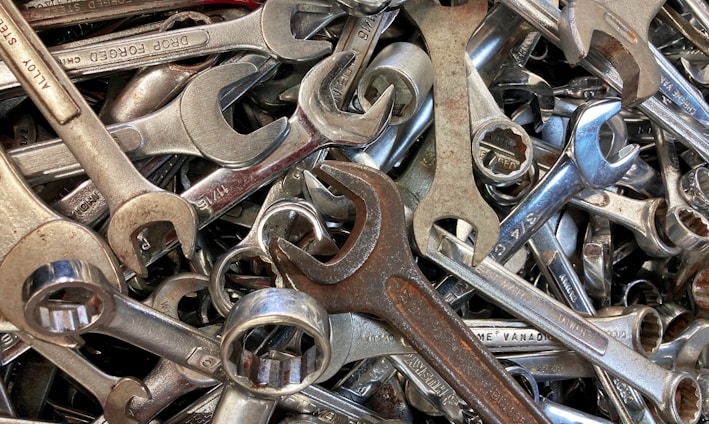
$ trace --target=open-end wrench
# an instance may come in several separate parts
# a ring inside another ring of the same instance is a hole
[[[699,415],[700,393],[695,381],[687,375],[669,373],[655,366],[644,357],[603,333],[599,328],[592,325],[580,316],[497,263],[488,258],[476,267],[467,266],[474,252],[472,248],[436,226],[433,230],[434,237],[431,241],[427,258],[444,269],[467,283],[487,299],[550,335],[588,360],[605,369],[613,376],[631,385],[653,402],[667,420],[678,423],[695,422]],[[420,156],[412,164],[398,182],[408,209],[415,210],[417,200],[430,182],[431,163]]]
[[[569,141],[563,153],[549,172],[509,214],[500,224],[500,237],[490,257],[502,263],[509,259],[516,250],[523,245],[539,227],[574,195],[586,188],[602,188],[613,184],[628,170],[639,153],[639,148],[635,145],[629,145],[622,148],[615,159],[606,158],[599,145],[598,134],[602,125],[620,110],[620,103],[616,100],[604,99],[589,102],[579,107],[570,121]]]
[[[161,63],[169,62],[233,50],[255,50],[286,61],[303,61],[318,58],[329,52],[332,47],[328,41],[297,40],[292,33],[291,16],[300,9],[314,9],[324,13],[331,11],[335,6],[316,0],[277,0],[271,3],[265,2],[262,7],[242,18],[211,24],[172,30],[158,33],[146,34],[95,44],[90,44],[67,49],[56,49],[53,54],[55,58],[71,76],[83,76],[122,69],[129,69]],[[18,86],[18,82],[6,63],[0,63],[0,90]],[[342,12],[332,13],[333,18]]]
[[[134,398],[150,399],[151,394],[144,384],[135,378],[127,377],[120,378],[108,375],[93,365],[79,353],[72,349],[35,339],[25,334],[20,333],[20,337],[28,343],[38,352],[75,380],[83,387],[96,397],[103,408],[106,419],[110,424],[132,424],[140,422],[127,414],[126,406]]]
[[[656,93],[660,85],[660,71],[648,43],[648,32],[650,23],[664,3],[664,0],[646,1],[641,9],[633,0],[615,0],[609,1],[587,0],[572,1],[562,10],[559,25],[559,32],[562,48],[568,61],[574,66],[588,55],[591,48],[595,49],[607,58],[619,73],[623,82],[622,95],[624,105],[629,106],[636,105]]]
[[[285,240],[276,238],[268,245],[272,258],[288,283],[314,296],[331,312],[357,311],[371,313],[383,318],[399,331],[414,348],[435,367],[467,403],[488,422],[548,422],[536,406],[493,357],[469,331],[462,321],[425,279],[418,269],[410,252],[404,226],[405,221],[403,205],[395,185],[381,172],[356,164],[325,162],[316,169],[319,176],[355,201],[357,213],[353,231],[345,245],[332,260],[324,264]]]
[[[433,85],[436,170],[431,189],[414,213],[413,229],[414,239],[419,249],[425,249],[428,243],[430,226],[441,219],[454,218],[467,222],[476,232],[476,252],[474,263],[479,262],[492,249],[497,238],[499,222],[492,208],[483,200],[474,183],[470,111],[467,91],[460,88],[467,87],[466,73],[475,71],[466,65],[466,46],[477,26],[485,16],[488,3],[477,0],[471,0],[463,5],[455,7],[443,7],[429,0],[409,0],[404,7],[419,27],[434,65],[434,81]]]
[[[185,255],[189,257],[193,253],[197,222],[196,213],[190,204],[175,194],[160,189],[152,185],[135,169],[78,90],[58,64],[53,59],[39,38],[24,20],[16,7],[10,3],[0,7],[0,16],[15,35],[0,42],[0,54],[20,80],[28,94],[57,133],[65,140],[73,155],[77,157],[95,184],[104,195],[111,211],[107,234],[109,243],[119,259],[130,269],[141,275],[147,275],[147,269],[136,252],[139,248],[136,236],[145,226],[155,222],[167,222],[172,223]],[[112,170],[111,175],[105,172],[106,166]]]
[[[155,155],[168,154],[183,154],[205,157],[223,166],[236,168],[252,165],[273,151],[284,137],[287,131],[287,119],[282,118],[247,135],[240,134],[231,127],[224,118],[219,101],[219,93],[224,87],[253,77],[257,70],[252,64],[236,62],[219,66],[203,71],[190,81],[181,93],[172,102],[153,113],[125,122],[108,125],[107,129],[120,145],[122,150],[133,160]],[[61,175],[73,174],[81,166],[61,139],[56,139],[13,150],[12,157],[25,176],[38,182],[56,178],[57,172]]]

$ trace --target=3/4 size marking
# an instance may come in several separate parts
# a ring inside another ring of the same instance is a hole
[[[0,2],[0,47],[5,54],[6,61],[18,78],[24,80],[25,84],[38,86],[42,91],[42,96],[34,96],[33,101],[42,105],[45,112],[51,114],[56,121],[63,125],[81,113],[80,108],[62,89],[56,77],[49,67],[37,54],[34,48],[26,37],[13,22],[12,15],[4,3]]]

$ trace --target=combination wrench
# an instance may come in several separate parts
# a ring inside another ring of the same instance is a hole
[[[135,168],[116,143],[79,91],[51,55],[14,5],[6,4],[0,8],[1,16],[7,26],[12,29],[14,37],[0,42],[0,54],[20,80],[23,87],[56,132],[62,137],[72,153],[82,164],[93,181],[105,197],[111,213],[107,234],[109,244],[120,261],[139,275],[147,276],[147,268],[138,255],[139,248],[136,236],[147,225],[157,222],[171,222],[182,245],[182,252],[189,258],[193,253],[197,222],[197,216],[192,206],[178,195],[159,189],[146,180]],[[112,171],[111,176],[104,171],[107,165]]]
[[[355,201],[357,212],[353,230],[344,248],[327,263],[323,263],[283,239],[275,238],[269,243],[270,255],[287,283],[312,295],[321,302],[330,313],[345,311],[369,312],[382,317],[402,334],[421,355],[434,365],[448,383],[452,385],[464,400],[489,422],[547,422],[546,418],[492,356],[468,330],[460,318],[422,276],[410,253],[404,227],[405,222],[403,205],[395,185],[384,174],[362,165],[330,162],[324,162],[316,170],[320,177]]]

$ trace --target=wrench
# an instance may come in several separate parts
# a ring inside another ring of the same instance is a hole
[[[208,25],[184,28],[165,32],[139,35],[122,39],[64,49],[53,50],[54,57],[71,76],[75,77],[135,68],[234,50],[255,50],[285,61],[308,61],[322,56],[330,52],[331,46],[328,41],[300,40],[293,37],[290,17],[298,10],[315,10],[319,13],[330,14],[334,6],[315,0],[278,0],[264,3],[262,7],[244,17]],[[18,86],[18,82],[6,63],[0,63],[0,90]],[[343,12],[339,10],[331,15],[333,20]]]
[[[382,317],[401,333],[411,345],[439,371],[469,405],[490,422],[547,421],[519,386],[511,380],[494,358],[470,333],[461,320],[420,273],[410,253],[403,225],[405,221],[403,207],[395,185],[384,174],[361,165],[335,162],[323,162],[316,171],[324,180],[355,200],[357,214],[352,234],[342,250],[329,262],[324,264],[283,239],[274,238],[269,245],[271,256],[287,283],[314,296],[332,313],[343,311],[368,312]],[[490,384],[480,385],[482,379]]]
[[[696,151],[705,161],[709,161],[709,142],[706,136],[706,128],[690,115],[692,111],[680,111],[665,103],[658,95],[647,99],[637,107],[654,121],[660,123],[664,129],[675,135],[679,141]],[[502,0],[502,3],[519,14],[553,44],[560,46],[559,29],[559,23],[561,11],[547,0]],[[620,90],[623,84],[619,75],[608,67],[606,63],[593,55],[590,55],[580,64],[590,72],[606,81],[613,89]],[[682,100],[678,98],[675,103],[684,104],[687,99]],[[662,54],[657,54],[656,58],[659,62]]]
[[[223,380],[219,358],[219,343],[216,338],[136,301],[118,292],[106,283],[101,271],[89,264],[74,260],[52,262],[39,268],[25,284],[25,316],[28,323],[37,333],[51,336],[56,334],[79,335],[88,332],[95,332],[108,335],[125,341],[208,377]],[[56,292],[64,293],[63,297],[58,299],[51,296]]]
[[[577,314],[531,285],[496,262],[488,258],[476,267],[465,266],[474,253],[473,248],[435,226],[427,258],[448,272],[464,281],[493,303],[498,305],[514,315],[523,319],[575,351],[584,358],[605,369],[613,376],[626,381],[653,402],[668,421],[680,423],[694,422],[698,419],[701,396],[695,381],[685,374],[667,373],[618,341],[610,338]],[[415,209],[417,200],[430,182],[430,162],[418,156],[397,183],[407,204],[407,210]]]
[[[125,377],[121,378],[107,375],[92,364],[79,353],[72,349],[35,339],[25,334],[19,333],[20,337],[34,349],[79,383],[83,387],[87,389],[99,402],[104,409],[104,415],[110,424],[134,424],[139,422],[127,414],[126,405],[134,398],[151,399],[151,393],[141,381],[131,377]]]
[[[705,212],[709,211],[709,168],[704,166],[700,166],[693,169],[683,175],[680,180],[681,190],[681,194],[687,203],[699,210]]]
[[[0,214],[7,220],[4,231],[0,235],[0,272],[2,272],[5,301],[0,303],[0,311],[3,317],[22,330],[37,338],[48,340],[46,336],[39,334],[31,329],[26,323],[22,309],[23,289],[24,282],[37,268],[46,263],[62,259],[78,259],[92,264],[102,270],[107,280],[115,289],[125,291],[126,287],[118,263],[103,239],[85,227],[64,218],[48,208],[24,182],[3,151],[0,148],[0,193],[4,200],[0,204]],[[70,347],[76,347],[80,341],[75,338],[61,337],[53,337],[52,342]]]
[[[490,257],[502,263],[509,259],[516,250],[525,243],[538,228],[565,203],[585,188],[602,188],[612,184],[625,174],[639,153],[638,145],[629,145],[622,148],[617,155],[617,159],[613,160],[605,157],[601,150],[598,139],[598,133],[602,124],[618,112],[621,104],[615,100],[605,100],[591,101],[579,107],[570,123],[570,134],[567,146],[555,164],[536,186],[530,192],[522,202],[518,204],[500,224],[500,237]]]
[[[475,29],[485,16],[486,1],[471,0],[461,6],[448,8],[435,4],[429,0],[409,0],[404,8],[420,28],[434,66],[433,94],[434,102],[434,125],[436,141],[436,170],[431,188],[414,213],[413,227],[414,241],[421,250],[427,246],[431,225],[439,219],[455,218],[465,221],[476,230],[476,251],[473,264],[478,263],[493,247],[498,234],[498,219],[491,207],[483,200],[474,183],[471,130],[471,113],[467,93],[460,88],[467,86],[466,72],[476,72],[468,67],[465,60],[467,55],[465,48]]]
[[[591,47],[601,53],[615,68],[623,81],[622,96],[624,106],[631,106],[639,104],[656,93],[660,86],[660,69],[649,46],[648,37],[649,24],[664,4],[664,0],[653,0],[644,3],[643,7],[638,8],[636,3],[631,0],[614,0],[608,1],[588,0],[572,1],[561,11],[559,23],[559,37],[561,41],[561,47],[567,59],[572,65],[576,65],[589,54]]]
[[[668,238],[676,245],[685,250],[701,250],[709,245],[709,219],[686,202],[680,192],[680,185],[681,173],[678,156],[675,150],[673,140],[667,138],[659,126],[653,124],[653,130],[655,134],[655,144],[664,184],[668,210],[665,216],[664,230]]]
[[[0,43],[0,54],[21,81],[23,86],[53,128],[64,139],[72,153],[78,158],[95,184],[104,195],[111,211],[107,234],[109,243],[121,262],[140,275],[147,276],[147,269],[138,256],[137,233],[149,224],[156,222],[171,222],[182,245],[182,252],[189,258],[193,252],[197,221],[196,213],[190,204],[175,194],[164,191],[152,185],[137,171],[115,142],[81,94],[50,55],[39,38],[24,20],[15,6],[8,4],[0,7],[0,15],[15,37]],[[112,170],[111,174],[105,173],[105,165]]]
[[[122,150],[133,160],[162,154],[183,154],[203,157],[211,160],[222,166],[236,168],[251,166],[272,152],[284,138],[288,130],[287,118],[281,118],[247,135],[239,134],[225,121],[219,102],[219,92],[226,86],[253,78],[258,70],[252,64],[238,62],[219,66],[203,71],[191,80],[177,98],[157,111],[125,122],[108,125],[107,130],[120,145]],[[41,181],[55,177],[57,172],[68,174],[80,169],[79,163],[61,139],[54,139],[13,151],[13,159],[26,176]]]

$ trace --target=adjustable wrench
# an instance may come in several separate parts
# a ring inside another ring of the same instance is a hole
[[[489,422],[547,422],[545,418],[518,385],[507,375],[494,358],[467,329],[462,321],[423,277],[410,254],[404,228],[404,211],[396,186],[382,173],[361,165],[336,162],[324,162],[317,170],[321,177],[348,196],[354,197],[357,213],[352,234],[342,250],[331,260],[324,264],[285,240],[274,238],[269,245],[272,259],[289,284],[314,296],[332,313],[343,311],[355,311],[371,313],[382,317],[403,334],[407,341],[443,375],[444,379],[452,385],[464,400]]]
[[[107,234],[109,243],[121,262],[140,275],[147,275],[147,269],[138,256],[137,233],[150,224],[156,222],[171,222],[178,238],[182,243],[182,251],[188,258],[193,254],[197,222],[196,213],[190,204],[176,194],[161,190],[150,183],[139,173],[121,150],[78,90],[51,56],[39,38],[24,20],[13,4],[0,7],[0,16],[15,36],[0,43],[0,54],[21,81],[28,94],[57,133],[61,135],[74,156],[78,158],[95,184],[104,195],[111,211]],[[105,173],[106,167],[111,169],[111,174]]]
[[[498,235],[498,218],[491,208],[483,199],[474,184],[471,130],[471,118],[467,91],[460,89],[467,86],[466,72],[475,72],[467,67],[465,59],[467,53],[465,48],[475,29],[486,14],[486,1],[471,0],[459,7],[444,7],[427,0],[409,0],[404,8],[420,28],[434,66],[434,81],[433,85],[436,170],[431,188],[414,213],[413,231],[415,242],[421,251],[427,247],[431,225],[440,219],[455,218],[465,221],[476,230],[476,253],[474,263],[479,262],[493,247]]]
[[[139,422],[127,414],[126,406],[134,398],[150,399],[151,394],[145,385],[137,379],[129,377],[121,378],[107,375],[92,364],[79,353],[69,348],[42,341],[20,333],[20,337],[28,343],[38,352],[75,380],[96,397],[103,408],[106,419],[110,424],[134,424]]]
[[[512,255],[544,222],[577,193],[586,188],[602,188],[612,184],[625,174],[639,153],[638,145],[630,145],[623,147],[617,154],[618,158],[614,160],[605,157],[599,144],[598,135],[601,125],[618,112],[621,104],[614,100],[600,100],[586,103],[578,108],[570,124],[570,139],[564,151],[550,171],[510,213],[500,224],[500,237],[490,257],[502,263],[509,259]]]

